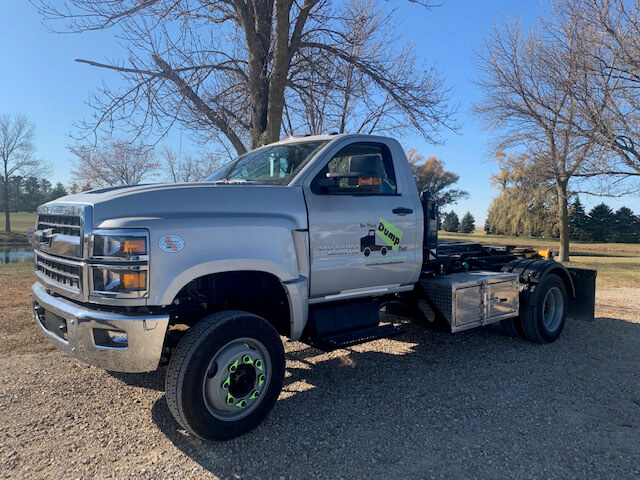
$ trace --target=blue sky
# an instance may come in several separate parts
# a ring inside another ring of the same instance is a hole
[[[50,34],[41,24],[39,15],[27,1],[11,1],[4,6],[0,22],[0,59],[4,71],[0,78],[0,112],[27,114],[37,125],[37,142],[39,155],[54,165],[52,180],[68,183],[71,156],[66,147],[71,141],[67,134],[73,131],[73,122],[91,116],[92,112],[85,103],[90,93],[104,82],[115,84],[118,80],[117,74],[76,63],[75,58],[100,60],[121,58],[121,50],[111,32],[94,32],[77,35]],[[510,0],[447,0],[444,5],[429,12],[404,0],[392,0],[391,4],[398,8],[397,19],[408,39],[412,40],[424,58],[437,63],[438,67],[454,90],[453,101],[461,105],[457,120],[463,127],[457,132],[443,132],[444,144],[433,146],[417,138],[401,138],[404,148],[415,147],[425,156],[436,155],[444,160],[447,168],[461,175],[459,186],[471,194],[470,199],[459,202],[454,208],[460,215],[471,210],[480,227],[486,217],[486,209],[496,192],[490,188],[489,177],[496,168],[487,155],[487,144],[491,136],[469,112],[472,103],[480,98],[480,93],[472,82],[476,74],[473,58],[474,49],[479,48],[483,33],[490,29],[494,20],[501,21],[504,15],[518,14],[525,23],[532,22],[544,7],[536,0],[516,1]],[[615,208],[626,204],[640,214],[640,201],[636,198],[604,200]],[[179,138],[176,133],[167,142],[177,149]],[[599,203],[600,199],[582,198],[588,206]]]

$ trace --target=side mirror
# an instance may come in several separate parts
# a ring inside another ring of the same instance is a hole
[[[327,178],[333,178],[340,179],[344,178],[353,179],[376,179],[381,180],[381,175],[371,172],[334,172],[332,173],[326,173]]]
[[[334,180],[336,183],[335,188],[337,189],[337,193],[341,192],[349,194],[360,193],[375,194],[381,192],[381,184],[382,178],[379,174],[371,172],[335,172],[327,174],[327,180]],[[348,179],[348,185],[340,185],[340,179]]]
[[[382,177],[378,174],[371,172],[334,172],[326,173],[326,177],[317,177],[314,181],[314,185],[321,190],[322,193],[331,194],[378,194],[381,190]],[[347,182],[341,182],[342,179],[347,179]]]
[[[326,189],[337,186],[338,182],[336,179],[332,178],[322,177],[320,177],[315,180],[315,184],[322,189],[326,190]]]

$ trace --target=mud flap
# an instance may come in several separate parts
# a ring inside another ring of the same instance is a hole
[[[569,308],[568,315],[570,318],[593,321],[595,316],[595,294],[597,271],[593,270],[573,268],[568,268],[575,290],[575,297],[569,296]]]

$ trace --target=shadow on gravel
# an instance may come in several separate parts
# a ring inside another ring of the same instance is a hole
[[[180,451],[220,478],[355,478],[478,477],[482,478],[511,477],[566,478],[600,477],[635,478],[640,460],[640,365],[637,354],[640,343],[640,325],[609,318],[597,318],[594,322],[570,321],[562,337],[555,344],[539,345],[504,336],[494,327],[451,335],[407,326],[407,334],[328,355],[309,347],[287,354],[288,365],[283,396],[265,422],[251,434],[225,442],[207,442],[184,434],[170,414],[163,396],[152,409],[152,420]],[[147,385],[156,385],[158,378],[150,378]]]
[[[127,373],[107,371],[108,374],[117,379],[125,383],[125,384],[144,388],[159,391],[164,391],[165,387],[164,382],[166,368],[160,367],[159,369],[153,372],[145,373]]]

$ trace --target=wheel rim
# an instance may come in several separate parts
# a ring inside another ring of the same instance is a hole
[[[203,379],[203,395],[206,406],[212,415],[221,420],[228,421],[236,421],[249,415],[259,404],[269,385],[271,378],[271,359],[265,346],[259,341],[249,338],[241,338],[228,343],[216,352],[209,364]]]
[[[543,322],[545,327],[548,331],[553,332],[558,329],[562,320],[564,311],[564,300],[562,293],[558,287],[552,287],[546,294],[543,305]]]

